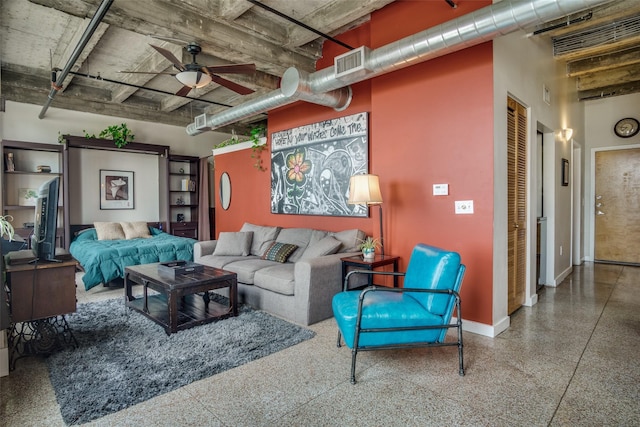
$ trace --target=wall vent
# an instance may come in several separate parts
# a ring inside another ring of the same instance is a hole
[[[199,130],[206,129],[207,127],[207,117],[206,113],[202,114],[195,117],[195,128]]]
[[[554,56],[570,54],[584,49],[597,47],[626,40],[632,40],[640,35],[640,15],[636,15],[628,18],[619,20],[603,26],[573,33],[551,39],[553,40]]]
[[[334,65],[335,77],[338,79],[345,76],[350,76],[351,78],[354,74],[363,75],[367,74],[372,71],[366,68],[367,63],[370,53],[370,49],[365,45],[344,54],[334,57]]]

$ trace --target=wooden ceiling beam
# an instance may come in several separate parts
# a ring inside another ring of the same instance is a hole
[[[619,67],[640,64],[640,46],[623,51],[618,51],[574,61],[567,63],[567,75],[570,77],[578,77],[587,74],[609,70]]]

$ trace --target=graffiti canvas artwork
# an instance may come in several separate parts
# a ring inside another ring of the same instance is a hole
[[[366,206],[347,204],[349,188],[349,180],[352,175],[368,172],[368,113],[365,112],[320,122],[272,134],[271,165],[271,212],[283,214],[366,217],[368,213]]]

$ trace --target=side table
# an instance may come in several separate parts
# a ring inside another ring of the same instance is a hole
[[[367,260],[362,256],[354,256],[341,258],[342,264],[342,275],[343,281],[347,274],[349,266],[358,269],[374,271],[377,268],[389,265],[393,265],[393,271],[397,273],[398,267],[399,257],[390,255],[377,255],[371,260]],[[398,288],[398,276],[394,276],[393,281],[393,286]],[[373,276],[370,274],[368,281],[369,286],[373,286]]]

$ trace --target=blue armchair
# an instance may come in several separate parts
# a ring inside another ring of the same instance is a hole
[[[357,270],[349,272],[345,278],[343,291],[335,295],[332,302],[333,311],[338,327],[338,347],[341,347],[341,335],[348,347],[352,349],[351,383],[355,384],[355,370],[357,351],[436,346],[458,346],[459,375],[464,376],[462,326],[462,321],[459,292],[466,266],[461,264],[459,254],[423,244],[418,244],[413,250],[406,273]],[[393,275],[404,276],[404,288],[396,288],[371,286],[361,290],[348,290],[349,277],[356,274]],[[457,328],[457,341],[444,340],[449,328]],[[457,322],[450,323],[454,308],[457,314]]]

